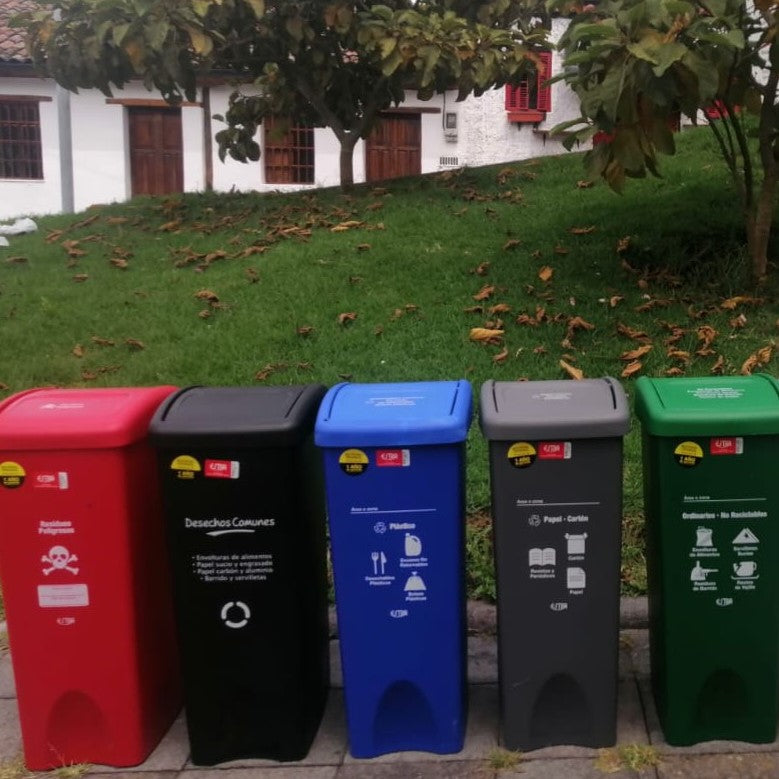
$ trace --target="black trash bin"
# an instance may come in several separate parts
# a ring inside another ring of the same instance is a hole
[[[532,749],[559,744],[605,747],[616,742],[616,720],[622,485],[622,437],[629,428],[629,412],[622,387],[611,378],[576,381],[486,382],[481,391],[481,426],[489,442],[497,586],[499,671],[503,741],[509,749]]]
[[[187,721],[193,763],[207,765],[240,758],[303,759],[320,723],[329,684],[325,519],[320,455],[313,445],[314,420],[325,387],[313,386],[246,388],[186,388],[159,407],[150,427],[151,440],[157,445],[173,574],[176,615],[182,657]]]

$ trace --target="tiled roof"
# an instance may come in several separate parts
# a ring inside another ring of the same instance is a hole
[[[41,8],[39,4],[30,0],[0,0],[0,61],[10,61],[25,62],[29,61],[29,56],[25,48],[23,30],[16,28],[10,28],[8,24],[10,18],[20,12],[35,10]]]

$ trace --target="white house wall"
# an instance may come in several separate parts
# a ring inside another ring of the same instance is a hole
[[[7,220],[28,214],[41,214],[56,213],[61,210],[61,176],[60,172],[57,106],[53,82],[35,78],[2,78],[0,82],[0,95],[27,95],[49,97],[50,101],[39,102],[41,133],[43,173],[44,179],[38,180],[0,179],[0,220]]]

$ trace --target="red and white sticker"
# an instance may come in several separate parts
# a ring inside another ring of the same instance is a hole
[[[216,460],[205,459],[204,468],[204,477],[211,478],[238,479],[240,474],[240,461]]]
[[[743,437],[728,437],[726,438],[710,438],[710,455],[739,455],[743,453]]]
[[[376,465],[379,467],[408,467],[410,464],[410,450],[406,449],[382,449],[376,451],[375,455],[376,459]]]
[[[32,482],[35,488],[68,490],[69,485],[69,481],[67,472],[40,472],[34,474]]]
[[[538,459],[551,460],[571,459],[571,442],[540,442],[538,445],[538,451],[537,455]]]

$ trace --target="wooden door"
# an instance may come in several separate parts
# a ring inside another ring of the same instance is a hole
[[[159,195],[183,192],[183,165],[181,108],[132,107],[128,109],[132,195]]]
[[[370,182],[404,176],[421,174],[421,114],[382,114],[366,142],[366,180]]]

